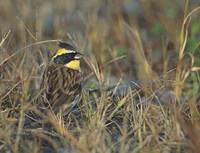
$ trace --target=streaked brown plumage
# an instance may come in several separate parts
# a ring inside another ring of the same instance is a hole
[[[65,110],[68,108],[72,107],[80,100],[81,96],[81,89],[82,75],[79,69],[73,69],[66,66],[67,63],[64,63],[60,64],[54,61],[51,61],[46,67],[44,72],[43,75],[41,86],[43,100],[42,105],[43,108],[51,109],[56,112],[60,110]],[[74,60],[78,60],[75,58],[71,58],[71,56],[69,57],[72,59],[67,60],[68,62]],[[72,54],[70,53],[66,53],[59,55],[60,56],[68,54]],[[67,49],[69,48],[64,48]],[[58,56],[53,56],[56,57]]]

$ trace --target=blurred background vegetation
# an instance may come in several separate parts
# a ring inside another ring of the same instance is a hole
[[[13,108],[19,99],[25,103],[32,100],[38,89],[43,70],[49,58],[54,54],[57,47],[55,40],[61,40],[68,41],[75,45],[79,50],[85,54],[85,60],[83,66],[83,71],[85,75],[90,74],[98,68],[99,72],[94,82],[91,81],[88,86],[96,88],[99,84],[109,86],[115,85],[119,82],[128,83],[131,81],[141,85],[145,92],[150,95],[162,85],[174,93],[179,101],[183,99],[186,101],[191,98],[198,98],[200,89],[200,77],[198,72],[200,64],[200,0],[105,0],[61,0],[57,1],[53,0],[0,0],[0,38],[2,38],[0,45],[0,102],[2,106],[1,110],[2,112],[0,124],[2,129],[0,134],[3,144],[15,144],[14,151],[17,151],[18,141],[11,138],[13,132],[12,127],[15,122],[18,126],[19,118],[13,118],[9,121],[2,103],[5,98],[10,99],[11,103],[9,107]],[[171,138],[166,138],[169,146],[179,146],[174,152],[181,152],[180,145],[182,138],[173,137],[174,133],[170,133],[170,127],[166,127]],[[194,138],[195,134],[199,130],[195,124],[194,131],[190,129],[194,126],[186,127],[184,121],[177,119],[171,121],[173,126],[179,121],[180,125],[187,131],[193,131],[189,135]],[[148,140],[143,141],[142,136],[139,135],[133,152],[138,152],[146,145]],[[200,137],[195,138],[193,143],[193,150],[200,151],[196,148],[200,142]],[[151,152],[162,151],[161,147],[154,145]],[[18,95],[11,93],[21,83]],[[101,151],[110,152],[117,151],[114,148],[109,150],[104,146]],[[152,92],[149,92],[149,82],[156,82],[150,87]],[[140,152],[149,152],[149,147],[147,144],[147,149]],[[126,153],[131,150],[122,145],[122,149],[127,148]],[[153,114],[156,116],[163,111],[159,110],[159,113]],[[193,11],[193,13],[187,17],[188,14]],[[3,134],[7,132],[7,137]],[[117,152],[123,152],[121,149]],[[178,131],[181,129],[177,126]],[[151,129],[152,132],[157,130]],[[89,146],[94,149],[94,146]]]
[[[185,4],[186,2],[178,0],[174,1],[168,1],[162,0],[159,2],[152,0],[147,2],[142,0],[137,1],[125,0],[120,0],[112,1],[106,0],[100,1],[94,0],[84,2],[80,0],[70,1],[63,0],[58,2],[50,1],[21,1],[16,0],[12,1],[0,1],[1,13],[0,24],[2,37],[7,31],[11,30],[11,35],[6,43],[3,47],[9,47],[9,50],[16,50],[34,42],[49,39],[62,39],[66,40],[69,34],[72,35],[73,39],[78,39],[79,47],[85,52],[90,54],[92,52],[98,60],[103,63],[117,56],[134,54],[133,48],[134,40],[130,34],[128,27],[134,30],[136,29],[140,32],[140,36],[143,42],[143,46],[145,54],[152,64],[152,67],[161,72],[162,63],[159,63],[166,49],[168,57],[168,52],[174,56],[171,58],[176,58],[177,53],[180,46],[180,35],[182,23],[185,15],[200,4],[197,0],[191,0],[186,8]],[[187,45],[186,52],[194,53],[197,49],[199,37],[199,14],[197,13],[192,16]],[[100,56],[96,55],[100,52]],[[128,70],[131,71],[132,67]]]
[[[139,38],[142,42],[142,49],[148,62],[156,73],[162,75],[176,66],[176,62],[181,44],[180,35],[183,21],[186,14],[199,5],[198,0],[182,1],[178,0],[168,1],[162,0],[158,2],[154,0],[147,1],[141,0],[138,1],[134,0],[101,0],[103,1],[93,0],[84,1],[78,0],[73,1],[63,0],[57,2],[49,0],[47,1],[34,1],[28,0],[24,1],[16,0],[11,1],[0,1],[0,23],[1,37],[10,30],[11,32],[7,41],[1,46],[2,52],[1,60],[24,47],[32,43],[44,40],[59,39],[68,40],[70,35],[80,49],[86,54],[93,55],[100,64],[108,62],[113,59],[119,57],[123,58],[106,68],[107,73],[112,74],[118,78],[122,77],[129,80],[133,80],[137,76],[135,72],[142,68],[137,64],[142,62],[136,60],[137,56],[135,47],[138,42],[135,32],[137,32]],[[192,15],[185,52],[194,54],[198,54],[199,34],[200,25],[199,13]],[[29,47],[27,50],[31,56],[40,56],[39,53],[46,54],[48,49],[52,55],[53,49],[51,46],[56,46],[49,43],[49,44],[42,45],[43,49],[38,46]],[[200,60],[195,60],[198,65]]]

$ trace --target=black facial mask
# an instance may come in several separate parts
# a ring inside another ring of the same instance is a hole
[[[54,63],[59,64],[65,64],[71,61],[72,60],[73,60],[77,53],[67,53],[65,54],[59,55],[54,58],[53,61]]]

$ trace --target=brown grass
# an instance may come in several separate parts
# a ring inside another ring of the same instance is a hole
[[[200,19],[199,13],[200,9],[198,0],[191,2],[187,0],[183,3],[178,1],[152,0],[148,1],[141,0],[137,1],[107,1],[89,0],[85,2],[78,0],[73,1],[67,0],[57,1],[23,1],[17,0],[15,1],[0,1],[0,28],[1,32],[0,49],[0,152],[12,152],[16,153],[25,152],[62,152],[66,151],[86,153],[90,152],[109,153],[113,152],[132,153],[154,153],[159,152],[166,153],[175,152],[179,153],[200,152],[199,147],[200,143],[199,108],[197,101],[199,90],[199,59],[198,55],[199,47],[199,32],[194,34],[194,23],[200,26],[196,21]],[[66,117],[59,114],[54,114],[51,110],[45,114],[39,111],[35,105],[35,101],[40,95],[39,87],[42,73],[49,58],[54,54],[59,40],[69,41],[76,46],[86,55],[81,67],[85,77],[83,99],[81,106],[82,114],[78,117],[72,113]],[[188,50],[191,36],[197,39],[197,43],[194,50]],[[42,116],[42,119],[33,119],[31,113]]]

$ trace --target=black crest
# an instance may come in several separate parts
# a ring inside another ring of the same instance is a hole
[[[64,48],[69,50],[73,50],[76,51],[76,48],[70,44],[62,41],[59,41],[58,45],[60,48]]]

